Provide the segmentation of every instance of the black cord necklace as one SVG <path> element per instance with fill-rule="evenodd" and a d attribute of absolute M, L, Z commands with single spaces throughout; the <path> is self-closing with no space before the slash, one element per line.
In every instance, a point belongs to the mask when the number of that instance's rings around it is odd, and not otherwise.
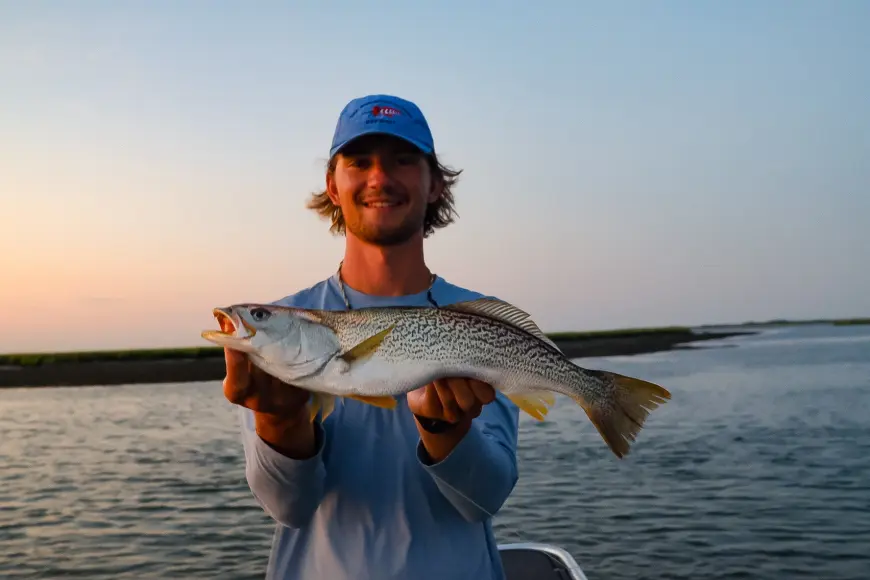
<path fill-rule="evenodd" d="M 339 291 L 346 307 L 349 310 L 353 310 L 347 297 L 341 271 L 343 265 L 343 261 L 341 261 L 338 268 L 337 273 Z M 430 284 L 427 290 L 427 301 L 438 309 L 438 305 L 432 295 L 432 288 L 437 278 L 436 273 L 430 273 Z"/>

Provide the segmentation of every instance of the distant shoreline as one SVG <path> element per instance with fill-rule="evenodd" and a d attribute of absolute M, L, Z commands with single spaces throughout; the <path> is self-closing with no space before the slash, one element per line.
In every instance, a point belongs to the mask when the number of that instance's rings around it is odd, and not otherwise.
<path fill-rule="evenodd" d="M 225 369 L 222 348 L 206 348 L 115 351 L 76 353 L 46 353 L 0 356 L 0 388 L 25 387 L 95 386 L 197 382 L 223 380 Z M 581 333 L 554 333 L 550 336 L 569 358 L 580 358 L 645 354 L 680 349 L 691 343 L 757 333 L 751 330 L 733 330 L 718 332 L 696 332 L 687 328 L 676 327 L 661 329 L 646 329 Z"/>
<path fill-rule="evenodd" d="M 702 329 L 708 328 L 729 329 L 733 328 L 754 329 L 761 329 L 773 327 L 784 327 L 814 325 L 851 326 L 870 325 L 870 317 L 858 317 L 856 318 L 830 319 L 807 319 L 801 320 L 779 319 L 775 319 L 764 321 L 749 321 L 737 324 L 707 324 L 696 327 Z"/>

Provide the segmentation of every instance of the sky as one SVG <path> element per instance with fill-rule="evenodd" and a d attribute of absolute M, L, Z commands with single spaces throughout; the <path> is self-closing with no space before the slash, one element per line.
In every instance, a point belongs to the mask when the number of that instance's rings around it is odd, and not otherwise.
<path fill-rule="evenodd" d="M 452 283 L 506 299 L 529 312 L 545 331 L 738 322 L 753 319 L 870 316 L 870 18 L 870 3 L 855 1 L 613 2 L 229 2 L 0 2 L 0 321 L 0 352 L 207 345 L 198 333 L 214 326 L 211 308 L 236 301 L 273 301 L 333 275 L 344 246 L 303 203 L 323 182 L 324 165 L 338 113 L 349 99 L 367 94 L 392 93 L 415 101 L 428 117 L 442 160 L 464 171 L 456 191 L 459 221 L 426 240 L 427 263 Z"/>

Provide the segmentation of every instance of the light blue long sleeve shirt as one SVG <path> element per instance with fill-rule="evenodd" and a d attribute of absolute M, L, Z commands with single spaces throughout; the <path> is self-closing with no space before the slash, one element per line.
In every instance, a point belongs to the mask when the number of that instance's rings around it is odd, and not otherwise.
<path fill-rule="evenodd" d="M 336 401 L 335 410 L 322 424 L 316 422 L 317 452 L 311 459 L 297 460 L 283 456 L 264 443 L 255 432 L 251 410 L 240 408 L 248 485 L 260 505 L 277 523 L 267 570 L 267 579 L 318 580 L 502 580 L 504 575 L 490 521 L 506 500 L 518 479 L 516 455 L 518 408 L 500 393 L 473 422 L 471 430 L 443 461 L 433 464 L 425 452 L 404 395 L 395 410 L 383 409 L 349 399 Z M 345 310 L 336 275 L 275 303 L 284 305 L 329 310 Z M 344 287 L 352 307 L 399 305 L 430 305 L 425 293 L 396 297 L 375 297 Z M 431 291 L 439 306 L 483 296 L 451 284 L 438 277 Z"/>

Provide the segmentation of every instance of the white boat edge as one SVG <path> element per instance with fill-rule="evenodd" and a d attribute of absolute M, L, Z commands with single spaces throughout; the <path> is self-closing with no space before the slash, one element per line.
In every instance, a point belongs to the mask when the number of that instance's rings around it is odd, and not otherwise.
<path fill-rule="evenodd" d="M 545 543 L 533 542 L 520 542 L 514 543 L 497 544 L 499 552 L 514 550 L 542 552 L 552 557 L 561 563 L 570 575 L 572 580 L 589 580 L 586 576 L 576 560 L 569 552 L 555 545 Z"/>

